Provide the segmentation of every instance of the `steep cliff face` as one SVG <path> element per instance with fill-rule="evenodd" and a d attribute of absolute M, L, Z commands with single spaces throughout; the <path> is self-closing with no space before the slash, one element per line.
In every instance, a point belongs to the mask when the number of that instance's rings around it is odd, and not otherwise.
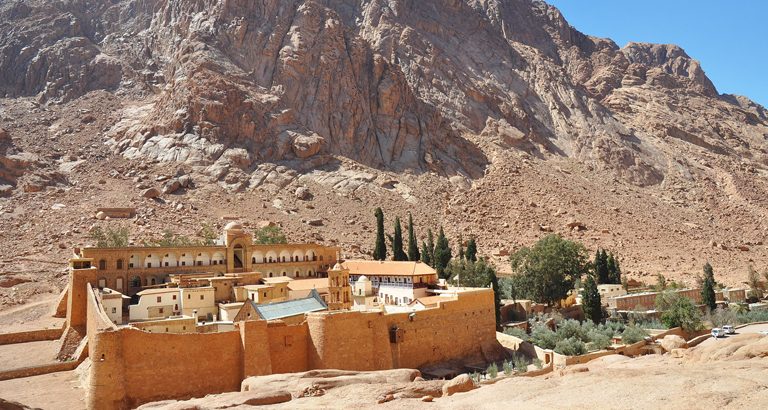
<path fill-rule="evenodd" d="M 671 173 L 685 177 L 689 172 L 676 169 L 664 139 L 674 137 L 724 155 L 764 155 L 765 109 L 733 98 L 720 96 L 697 62 L 676 46 L 631 43 L 620 49 L 611 40 L 588 37 L 570 26 L 555 7 L 528 0 L 425 0 L 323 1 L 187 0 L 101 1 L 94 4 L 75 0 L 56 2 L 8 2 L 0 11 L 4 21 L 0 38 L 0 88 L 8 97 L 33 95 L 48 103 L 64 102 L 98 88 L 136 99 L 153 96 L 149 105 L 132 113 L 110 131 L 115 151 L 129 158 L 148 158 L 204 166 L 214 179 L 225 178 L 230 165 L 250 174 L 263 162 L 282 163 L 301 172 L 327 163 L 330 155 L 341 155 L 368 166 L 395 171 L 434 171 L 443 176 L 480 177 L 489 159 L 475 146 L 476 138 L 541 156 L 565 156 L 614 173 L 640 187 L 659 184 Z"/>

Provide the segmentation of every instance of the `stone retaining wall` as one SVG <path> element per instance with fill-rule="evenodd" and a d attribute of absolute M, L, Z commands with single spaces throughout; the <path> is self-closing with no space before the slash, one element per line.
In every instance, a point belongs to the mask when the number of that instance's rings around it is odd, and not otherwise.
<path fill-rule="evenodd" d="M 0 381 L 19 378 L 28 377 L 51 373 L 57 372 L 74 370 L 80 363 L 80 361 L 71 361 L 69 362 L 59 362 L 41 365 L 27 367 L 8 370 L 4 371 L 0 371 Z"/>
<path fill-rule="evenodd" d="M 49 329 L 32 331 L 0 334 L 0 345 L 33 342 L 39 341 L 56 340 L 60 338 L 64 332 L 64 328 L 56 328 L 54 329 Z"/>

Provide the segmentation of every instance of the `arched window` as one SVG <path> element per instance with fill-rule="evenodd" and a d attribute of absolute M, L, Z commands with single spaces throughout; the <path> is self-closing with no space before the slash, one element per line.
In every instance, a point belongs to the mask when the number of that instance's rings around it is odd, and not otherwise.
<path fill-rule="evenodd" d="M 121 291 L 123 290 L 123 277 L 117 277 L 116 280 L 116 290 Z"/>
<path fill-rule="evenodd" d="M 99 261 L 99 270 L 106 270 L 107 263 L 106 260 L 103 259 Z"/>
<path fill-rule="evenodd" d="M 140 276 L 136 275 L 134 275 L 129 279 L 128 284 L 129 288 L 138 288 L 142 287 L 142 280 Z"/>
<path fill-rule="evenodd" d="M 118 259 L 116 262 L 116 266 L 118 270 L 122 270 L 123 268 L 123 263 L 122 259 Z"/>
<path fill-rule="evenodd" d="M 99 278 L 98 283 L 98 287 L 101 288 L 105 288 L 106 286 L 106 278 L 102 277 L 103 278 Z"/>

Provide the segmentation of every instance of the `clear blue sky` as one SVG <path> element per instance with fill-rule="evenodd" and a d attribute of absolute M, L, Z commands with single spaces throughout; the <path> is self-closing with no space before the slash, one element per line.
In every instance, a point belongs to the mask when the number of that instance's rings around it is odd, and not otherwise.
<path fill-rule="evenodd" d="M 663 0 L 628 1 L 624 0 L 544 0 L 560 9 L 569 24 L 587 35 L 612 38 L 620 48 L 630 41 L 667 44 L 671 43 L 681 46 L 689 56 L 701 62 L 702 67 L 720 93 L 745 95 L 757 103 L 768 107 L 768 0 Z"/>

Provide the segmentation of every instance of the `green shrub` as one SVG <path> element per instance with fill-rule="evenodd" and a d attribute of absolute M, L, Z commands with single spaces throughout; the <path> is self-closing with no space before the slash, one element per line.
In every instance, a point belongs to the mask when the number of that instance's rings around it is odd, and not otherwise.
<path fill-rule="evenodd" d="M 478 373 L 477 372 L 473 372 L 470 376 L 475 383 L 479 383 L 481 379 L 481 375 Z"/>
<path fill-rule="evenodd" d="M 554 349 L 559 339 L 558 335 L 553 331 L 543 324 L 537 324 L 534 328 L 529 336 L 531 341 L 534 345 L 538 346 L 543 349 Z"/>
<path fill-rule="evenodd" d="M 533 361 L 532 361 L 535 367 L 540 370 L 543 368 L 543 364 L 541 360 L 538 358 L 534 358 Z"/>
<path fill-rule="evenodd" d="M 506 360 L 505 359 L 502 365 L 504 375 L 507 376 L 511 375 L 511 374 L 513 370 L 513 364 L 510 362 Z"/>
<path fill-rule="evenodd" d="M 559 339 L 562 340 L 566 339 L 573 338 L 580 340 L 584 340 L 584 335 L 582 331 L 582 325 L 577 321 L 573 319 L 569 319 L 559 325 L 556 332 Z M 590 320 L 585 323 L 592 323 Z"/>
<path fill-rule="evenodd" d="M 486 374 L 488 375 L 490 379 L 494 379 L 497 377 L 498 373 L 498 369 L 495 363 L 493 363 L 489 365 L 489 366 L 486 370 Z"/>
<path fill-rule="evenodd" d="M 516 371 L 521 374 L 526 373 L 528 364 L 526 359 L 525 357 L 521 355 L 517 355 L 514 359 L 514 366 Z"/>
<path fill-rule="evenodd" d="M 636 323 L 638 324 L 636 325 L 645 329 L 664 330 L 668 329 L 666 325 L 663 323 L 657 318 L 652 318 L 640 323 Z"/>
<path fill-rule="evenodd" d="M 508 328 L 503 331 L 504 334 L 519 338 L 525 341 L 529 341 L 530 339 L 529 335 L 522 329 L 518 327 L 514 327 L 512 328 Z"/>
<path fill-rule="evenodd" d="M 589 342 L 588 349 L 589 351 L 596 350 L 606 349 L 605 348 L 611 345 L 610 338 L 605 334 L 597 330 L 592 330 L 588 335 Z"/>
<path fill-rule="evenodd" d="M 568 338 L 557 342 L 554 351 L 561 354 L 569 356 L 578 356 L 587 353 L 587 349 L 585 343 L 579 339 L 573 338 Z"/>
<path fill-rule="evenodd" d="M 645 337 L 649 335 L 649 332 L 645 329 L 641 327 L 635 326 L 631 326 L 626 329 L 622 334 L 622 343 L 628 345 L 636 343 L 640 341 Z"/>

